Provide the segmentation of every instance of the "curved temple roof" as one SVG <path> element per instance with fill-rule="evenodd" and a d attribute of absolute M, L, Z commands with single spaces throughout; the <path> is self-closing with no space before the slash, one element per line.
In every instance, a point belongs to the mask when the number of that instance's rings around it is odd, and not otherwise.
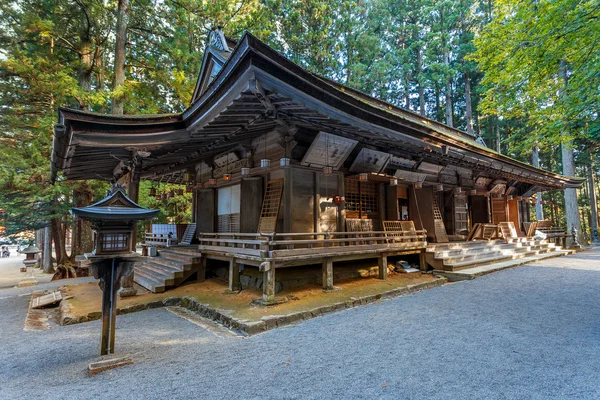
<path fill-rule="evenodd" d="M 554 189 L 580 186 L 584 179 L 564 176 L 536 168 L 503 155 L 481 145 L 469 134 L 376 99 L 327 79 L 308 72 L 278 53 L 247 32 L 225 58 L 222 51 L 211 53 L 208 48 L 191 106 L 181 114 L 121 116 L 106 115 L 63 108 L 59 109 L 59 122 L 64 125 L 64 131 L 56 131 L 53 145 L 52 180 L 60 169 L 68 179 L 111 179 L 128 162 L 138 162 L 142 177 L 153 178 L 187 168 L 205 158 L 223 151 L 227 146 L 257 137 L 275 125 L 275 118 L 284 118 L 299 124 L 309 125 L 366 143 L 401 152 L 411 152 L 427 162 L 464 167 L 512 180 L 526 182 L 541 189 Z M 223 63 L 207 83 L 201 85 L 203 77 L 212 73 L 206 70 L 208 57 L 213 57 Z"/>

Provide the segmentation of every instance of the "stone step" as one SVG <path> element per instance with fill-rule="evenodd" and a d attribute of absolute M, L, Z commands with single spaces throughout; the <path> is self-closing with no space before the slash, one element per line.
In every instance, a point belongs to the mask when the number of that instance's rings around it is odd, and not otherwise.
<path fill-rule="evenodd" d="M 150 261 L 143 262 L 143 264 L 146 269 L 152 270 L 174 278 L 180 278 L 184 276 L 184 271 L 178 268 L 164 265 Z"/>
<path fill-rule="evenodd" d="M 138 267 L 135 267 L 134 277 L 134 281 L 139 285 L 155 293 L 159 293 L 164 292 L 166 288 L 163 282 L 147 274 L 145 271 Z"/>

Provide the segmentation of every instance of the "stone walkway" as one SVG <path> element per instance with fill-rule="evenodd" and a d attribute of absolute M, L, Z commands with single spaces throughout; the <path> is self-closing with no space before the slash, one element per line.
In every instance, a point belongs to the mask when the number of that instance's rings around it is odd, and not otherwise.
<path fill-rule="evenodd" d="M 5 288 L 16 287 L 26 274 L 27 273 L 20 272 L 19 268 L 23 265 L 22 260 L 26 259 L 24 254 L 18 254 L 15 250 L 11 249 L 11 256 L 7 258 L 0 258 L 0 289 Z M 50 274 L 44 274 L 42 270 L 34 268 L 30 269 L 39 283 L 43 283 L 50 282 L 52 275 Z"/>
<path fill-rule="evenodd" d="M 2 328 L 0 347 L 0 399 L 58 398 L 62 399 L 103 398 L 152 399 L 158 398 L 257 399 L 374 399 L 600 399 L 600 251 L 595 250 L 571 256 L 556 258 L 413 294 L 316 318 L 302 323 L 245 338 L 218 334 L 162 308 L 117 317 L 117 356 L 132 357 L 135 364 L 90 377 L 86 373 L 87 363 L 98 360 L 100 321 L 63 327 L 53 326 L 48 331 L 26 332 L 23 327 L 29 297 L 23 289 L 0 289 L 0 321 Z"/>

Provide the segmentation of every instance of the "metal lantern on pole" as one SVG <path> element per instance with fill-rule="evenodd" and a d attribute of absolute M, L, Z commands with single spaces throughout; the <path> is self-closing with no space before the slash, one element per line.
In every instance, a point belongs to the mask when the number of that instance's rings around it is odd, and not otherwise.
<path fill-rule="evenodd" d="M 160 210 L 152 210 L 141 207 L 128 197 L 123 186 L 116 184 L 111 188 L 106 198 L 87 207 L 71 209 L 71 213 L 79 218 L 90 222 L 94 235 L 94 251 L 84 255 L 90 261 L 89 268 L 95 278 L 100 280 L 99 285 L 102 290 L 102 331 L 100 351 L 100 355 L 105 355 L 114 352 L 116 314 L 117 308 L 117 292 L 120 287 L 121 278 L 132 274 L 135 263 L 141 261 L 135 250 L 135 241 L 134 232 L 138 220 L 152 219 L 158 214 Z"/>

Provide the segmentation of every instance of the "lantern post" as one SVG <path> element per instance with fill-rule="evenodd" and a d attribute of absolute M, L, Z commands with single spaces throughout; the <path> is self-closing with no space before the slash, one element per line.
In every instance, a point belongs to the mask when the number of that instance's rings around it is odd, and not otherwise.
<path fill-rule="evenodd" d="M 85 256 L 90 262 L 89 268 L 95 278 L 99 280 L 99 285 L 103 293 L 102 298 L 102 333 L 100 351 L 100 355 L 105 355 L 114 352 L 117 293 L 120 287 L 121 278 L 130 274 L 133 270 L 135 263 L 141 259 L 135 251 L 135 241 L 134 234 L 137 221 L 152 218 L 158 214 L 159 210 L 152 210 L 141 207 L 128 197 L 123 186 L 116 183 L 109 191 L 106 198 L 85 208 L 72 208 L 71 213 L 84 220 L 90 221 L 94 235 L 94 249 L 92 253 L 86 253 Z"/>

